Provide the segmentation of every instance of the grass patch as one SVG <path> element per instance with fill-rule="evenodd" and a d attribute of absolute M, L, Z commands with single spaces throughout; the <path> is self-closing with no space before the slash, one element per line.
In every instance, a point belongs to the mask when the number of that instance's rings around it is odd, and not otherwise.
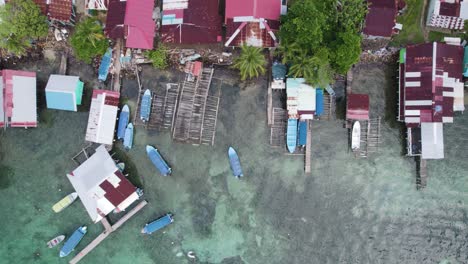
<path fill-rule="evenodd" d="M 432 31 L 430 32 L 429 33 L 429 40 L 430 42 L 439 41 L 443 41 L 444 37 L 458 37 L 462 39 L 464 39 L 464 34 L 462 33 L 448 33 Z"/>
<path fill-rule="evenodd" d="M 398 23 L 403 24 L 403 28 L 401 32 L 393 38 L 393 39 L 390 43 L 391 46 L 403 46 L 409 44 L 415 44 L 424 42 L 424 38 L 423 31 L 420 24 L 421 18 L 423 14 L 423 0 L 406 0 L 407 8 L 404 14 L 398 17 L 397 20 Z"/>
<path fill-rule="evenodd" d="M 124 174 L 128 174 L 128 180 L 137 187 L 142 188 L 143 185 L 139 176 L 137 168 L 135 165 L 124 150 L 114 144 L 114 146 L 112 150 L 115 154 L 112 158 L 117 159 L 121 162 L 124 162 L 125 164 Z"/>

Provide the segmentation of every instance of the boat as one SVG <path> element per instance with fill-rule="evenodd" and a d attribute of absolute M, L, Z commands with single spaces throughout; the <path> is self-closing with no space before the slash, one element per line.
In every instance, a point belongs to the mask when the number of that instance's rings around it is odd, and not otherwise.
<path fill-rule="evenodd" d="M 87 232 L 87 228 L 86 226 L 82 226 L 75 230 L 74 232 L 68 239 L 65 243 L 61 249 L 60 253 L 60 257 L 64 257 L 69 255 L 75 248 Z"/>
<path fill-rule="evenodd" d="M 144 228 L 141 231 L 141 233 L 146 234 L 151 234 L 165 227 L 173 222 L 174 222 L 174 220 L 172 214 L 168 213 L 167 214 L 158 219 L 146 224 Z"/>
<path fill-rule="evenodd" d="M 107 78 L 109 72 L 110 64 L 111 66 L 112 54 L 112 49 L 110 48 L 108 48 L 106 52 L 102 58 L 101 63 L 99 67 L 98 74 L 98 80 L 101 81 L 105 81 Z"/>
<path fill-rule="evenodd" d="M 47 241 L 47 246 L 50 248 L 52 248 L 56 246 L 62 242 L 65 238 L 65 235 L 60 235 L 52 239 L 48 242 Z"/>
<path fill-rule="evenodd" d="M 62 199 L 54 205 L 53 206 L 52 208 L 55 213 L 58 213 L 67 207 L 75 201 L 78 196 L 79 195 L 75 192 L 73 192 Z"/>
<path fill-rule="evenodd" d="M 125 163 L 121 162 L 117 164 L 118 169 L 122 172 L 124 171 L 125 167 Z"/>
<path fill-rule="evenodd" d="M 133 142 L 133 136 L 134 128 L 132 123 L 129 123 L 125 131 L 124 141 L 123 142 L 124 148 L 128 150 L 132 148 Z"/>
<path fill-rule="evenodd" d="M 117 133 L 117 139 L 123 139 L 125 135 L 127 124 L 128 126 L 130 111 L 128 105 L 124 105 L 120 113 L 119 118 Z"/>
<path fill-rule="evenodd" d="M 234 148 L 230 147 L 229 146 L 228 154 L 232 171 L 234 176 L 238 178 L 243 177 L 243 174 L 239 158 L 237 153 Z"/>
<path fill-rule="evenodd" d="M 151 95 L 151 91 L 148 89 L 147 88 L 143 95 L 141 102 L 140 111 L 140 119 L 144 122 L 148 122 L 151 110 L 151 99 L 152 101 Z"/>
<path fill-rule="evenodd" d="M 315 115 L 320 116 L 323 114 L 324 110 L 324 93 L 323 89 L 319 88 L 317 88 L 316 91 L 316 111 Z"/>
<path fill-rule="evenodd" d="M 172 170 L 171 169 L 162 157 L 158 151 L 158 150 L 151 146 L 147 145 L 146 148 L 147 154 L 149 158 L 154 165 L 163 176 L 167 176 L 171 174 Z"/>
<path fill-rule="evenodd" d="M 307 142 L 307 122 L 305 121 L 299 121 L 298 136 L 298 145 L 301 146 L 305 146 Z"/>
<path fill-rule="evenodd" d="M 288 119 L 287 136 L 286 134 L 287 140 L 287 147 L 290 153 L 294 153 L 297 143 L 297 119 L 289 118 L 291 119 Z"/>
<path fill-rule="evenodd" d="M 361 122 L 357 121 L 355 122 L 354 122 L 352 130 L 352 140 L 351 144 L 352 146 L 352 150 L 358 150 L 360 147 L 360 140 L 361 128 L 360 123 Z"/>

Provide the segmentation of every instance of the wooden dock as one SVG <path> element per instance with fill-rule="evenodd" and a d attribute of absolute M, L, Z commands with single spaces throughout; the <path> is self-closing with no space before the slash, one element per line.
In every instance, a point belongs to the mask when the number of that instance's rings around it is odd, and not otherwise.
<path fill-rule="evenodd" d="M 312 137 L 312 124 L 308 119 L 307 121 L 307 135 L 305 151 L 305 163 L 304 161 L 305 167 L 305 173 L 311 173 L 311 155 Z"/>
<path fill-rule="evenodd" d="M 335 97 L 331 95 L 326 92 L 325 91 L 323 97 L 324 101 L 324 105 L 323 114 L 318 118 L 321 120 L 325 120 L 327 121 L 334 120 L 336 116 L 336 106 Z"/>
<path fill-rule="evenodd" d="M 360 148 L 356 150 L 352 150 L 356 157 L 367 158 L 370 154 L 378 152 L 380 143 L 381 125 L 381 119 L 379 116 L 378 118 L 372 119 L 365 121 L 359 121 L 361 126 Z M 353 121 L 349 120 L 348 119 L 347 123 L 350 130 L 350 139 L 352 136 L 352 129 Z"/>
<path fill-rule="evenodd" d="M 115 231 L 128 220 L 134 215 L 147 205 L 147 201 L 145 199 L 141 202 L 124 216 L 115 224 L 111 226 L 105 217 L 101 222 L 103 223 L 105 230 L 99 235 L 69 262 L 71 264 L 76 264 L 89 253 L 114 231 Z"/>
<path fill-rule="evenodd" d="M 63 53 L 61 57 L 61 60 L 58 73 L 61 75 L 66 75 L 67 67 L 67 63 L 68 55 L 67 53 Z"/>
<path fill-rule="evenodd" d="M 120 92 L 121 79 L 120 77 L 121 67 L 121 63 L 120 61 L 121 55 L 122 39 L 118 38 L 116 42 L 114 47 L 113 58 L 113 75 L 112 90 L 115 91 Z"/>
<path fill-rule="evenodd" d="M 422 157 L 417 157 L 416 159 L 418 163 L 418 170 L 417 168 L 418 174 L 416 178 L 416 184 L 417 190 L 421 190 L 425 188 L 427 184 L 427 162 L 426 160 L 421 158 Z"/>
<path fill-rule="evenodd" d="M 272 125 L 273 121 L 272 120 L 273 102 L 272 95 L 272 90 L 271 86 L 269 86 L 267 94 L 268 98 L 267 105 L 267 119 L 268 125 Z"/>
<path fill-rule="evenodd" d="M 272 124 L 270 130 L 270 145 L 274 147 L 281 147 L 285 148 L 286 146 L 286 142 L 287 120 L 288 116 L 287 115 L 287 111 L 286 109 L 278 108 L 272 108 Z"/>

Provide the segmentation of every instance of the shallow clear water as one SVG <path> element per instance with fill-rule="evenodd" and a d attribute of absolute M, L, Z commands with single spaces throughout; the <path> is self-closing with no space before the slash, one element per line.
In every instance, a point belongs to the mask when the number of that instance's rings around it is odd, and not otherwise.
<path fill-rule="evenodd" d="M 133 149 L 127 153 L 137 168 L 149 205 L 108 238 L 84 259 L 82 263 L 314 263 L 439 263 L 467 263 L 468 221 L 466 207 L 468 202 L 467 151 L 468 115 L 455 116 L 455 124 L 444 125 L 446 160 L 428 162 L 428 187 L 423 191 L 415 191 L 415 161 L 402 156 L 401 139 L 398 129 L 383 125 L 383 143 L 379 153 L 368 159 L 356 159 L 348 151 L 347 133 L 341 121 L 313 122 L 312 176 L 303 174 L 303 157 L 288 156 L 268 145 L 269 130 L 266 124 L 266 91 L 264 80 L 242 85 L 228 72 L 218 71 L 215 78 L 223 80 L 222 94 L 215 146 L 194 146 L 172 142 L 169 134 L 148 132 L 137 126 Z M 65 263 L 72 258 L 58 259 L 59 248 L 48 249 L 44 243 L 58 234 L 71 234 L 78 225 L 87 224 L 90 230 L 76 249 L 81 249 L 103 230 L 100 224 L 93 225 L 79 200 L 58 215 L 50 207 L 73 189 L 64 174 L 76 167 L 70 158 L 83 147 L 87 120 L 87 112 L 72 113 L 48 110 L 49 122 L 36 129 L 8 129 L 0 134 L 0 206 L 2 213 L 0 229 L 0 263 Z M 355 79 L 363 91 L 372 91 L 371 96 L 382 103 L 385 99 L 385 86 L 389 81 L 384 69 L 372 67 L 356 74 Z M 144 149 L 146 144 L 155 145 L 173 168 L 173 176 L 160 177 L 147 158 Z M 142 236 L 139 232 L 143 225 L 169 211 L 175 213 L 175 223 L 153 236 Z M 246 177 L 238 181 L 231 174 L 226 151 L 231 144 L 238 150 Z M 171 81 L 176 75 L 158 73 L 145 69 L 142 77 L 145 86 Z M 124 94 L 133 95 L 134 82 L 125 82 Z M 187 251 L 195 251 L 197 261 L 186 258 Z M 87 70 L 77 66 L 71 72 L 82 72 Z M 41 68 L 53 69 L 53 65 L 43 64 Z M 383 116 L 385 108 L 378 108 L 377 113 Z M 48 74 L 44 69 L 40 79 Z M 85 79 L 87 86 L 95 84 Z"/>

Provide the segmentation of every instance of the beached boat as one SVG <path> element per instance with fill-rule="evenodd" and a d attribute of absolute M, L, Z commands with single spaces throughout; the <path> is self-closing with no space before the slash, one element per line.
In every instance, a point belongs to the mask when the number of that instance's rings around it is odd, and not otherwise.
<path fill-rule="evenodd" d="M 118 169 L 122 172 L 124 171 L 125 167 L 125 163 L 121 162 L 117 164 Z"/>
<path fill-rule="evenodd" d="M 145 91 L 141 101 L 140 114 L 140 119 L 144 122 L 148 122 L 151 110 L 151 100 L 152 100 L 151 96 L 151 92 L 149 89 L 145 89 L 147 90 Z"/>
<path fill-rule="evenodd" d="M 78 196 L 79 195 L 75 192 L 73 192 L 65 197 L 55 204 L 52 208 L 54 212 L 58 213 L 67 207 L 75 201 Z"/>
<path fill-rule="evenodd" d="M 120 113 L 119 118 L 117 133 L 117 139 L 123 139 L 125 135 L 127 124 L 128 126 L 130 111 L 128 105 L 124 105 Z"/>
<path fill-rule="evenodd" d="M 111 66 L 112 54 L 112 50 L 113 49 L 109 48 L 108 49 L 102 58 L 101 63 L 99 67 L 98 74 L 98 80 L 101 81 L 105 81 L 107 78 L 109 72 L 110 64 Z"/>
<path fill-rule="evenodd" d="M 64 257 L 69 255 L 75 248 L 87 232 L 87 228 L 86 226 L 82 226 L 75 230 L 74 232 L 65 243 L 61 249 L 60 253 L 60 257 Z"/>
<path fill-rule="evenodd" d="M 234 148 L 230 147 L 229 146 L 228 154 L 232 171 L 234 176 L 238 178 L 243 177 L 243 174 L 239 158 L 237 153 Z"/>
<path fill-rule="evenodd" d="M 146 224 L 144 228 L 141 231 L 141 233 L 146 234 L 151 234 L 165 227 L 173 222 L 174 222 L 174 220 L 172 214 L 168 213 L 167 214 L 160 218 L 156 220 Z"/>
<path fill-rule="evenodd" d="M 151 146 L 147 145 L 146 148 L 147 154 L 149 158 L 154 165 L 163 176 L 167 176 L 171 174 L 172 170 L 171 169 L 162 157 L 158 151 L 158 150 Z"/>
<path fill-rule="evenodd" d="M 297 143 L 297 131 L 298 133 L 297 127 L 297 123 L 298 123 L 297 119 L 295 119 L 289 118 L 291 119 L 288 119 L 287 136 L 286 134 L 287 140 L 287 147 L 290 153 L 294 153 Z"/>
<path fill-rule="evenodd" d="M 360 148 L 360 140 L 361 128 L 360 123 L 361 122 L 357 121 L 355 123 L 354 121 L 352 132 L 352 140 L 351 144 L 352 146 L 352 150 L 356 150 Z"/>
<path fill-rule="evenodd" d="M 50 248 L 52 248 L 56 246 L 62 242 L 65 238 L 65 235 L 62 235 L 58 236 L 52 239 L 48 242 L 47 241 L 47 246 Z"/>
<path fill-rule="evenodd" d="M 134 128 L 132 123 L 129 123 L 125 131 L 124 141 L 123 142 L 124 148 L 128 150 L 132 148 L 133 142 L 133 136 Z"/>

